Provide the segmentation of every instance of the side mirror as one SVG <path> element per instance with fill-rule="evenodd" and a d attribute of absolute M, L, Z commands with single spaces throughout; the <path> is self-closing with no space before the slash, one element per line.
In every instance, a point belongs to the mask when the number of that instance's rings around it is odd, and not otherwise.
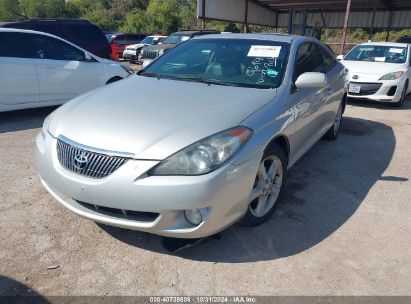
<path fill-rule="evenodd" d="M 297 89 L 310 88 L 323 88 L 327 85 L 327 81 L 326 76 L 324 73 L 316 72 L 307 72 L 300 75 L 295 82 L 295 85 Z"/>
<path fill-rule="evenodd" d="M 84 54 L 84 58 L 86 62 L 90 62 L 94 61 L 93 57 L 88 53 L 87 52 Z"/>
<path fill-rule="evenodd" d="M 153 60 L 144 60 L 142 64 L 141 69 L 143 69 L 149 65 L 152 61 Z"/>
<path fill-rule="evenodd" d="M 345 55 L 339 55 L 335 58 L 340 61 L 341 60 L 343 60 L 344 56 Z"/>

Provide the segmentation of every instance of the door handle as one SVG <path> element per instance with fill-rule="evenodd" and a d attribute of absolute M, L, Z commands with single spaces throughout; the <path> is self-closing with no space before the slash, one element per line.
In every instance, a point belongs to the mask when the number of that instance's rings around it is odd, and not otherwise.
<path fill-rule="evenodd" d="M 329 95 L 333 93 L 335 91 L 333 89 L 329 87 L 329 88 L 326 89 L 327 96 L 328 95 Z"/>

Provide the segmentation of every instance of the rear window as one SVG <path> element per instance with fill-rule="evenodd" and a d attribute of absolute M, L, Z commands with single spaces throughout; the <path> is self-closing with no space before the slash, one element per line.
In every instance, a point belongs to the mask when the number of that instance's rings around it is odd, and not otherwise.
<path fill-rule="evenodd" d="M 104 36 L 100 30 L 97 27 L 93 26 L 73 25 L 68 27 L 72 32 L 74 37 L 79 41 L 96 42 L 104 41 L 105 42 L 106 40 Z"/>

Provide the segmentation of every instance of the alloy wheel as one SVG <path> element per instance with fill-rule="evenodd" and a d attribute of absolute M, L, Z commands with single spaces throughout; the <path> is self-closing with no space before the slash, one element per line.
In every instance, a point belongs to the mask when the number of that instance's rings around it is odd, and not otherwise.
<path fill-rule="evenodd" d="M 250 212 L 256 217 L 263 217 L 270 211 L 277 201 L 282 186 L 284 173 L 281 161 L 277 156 L 273 155 L 267 157 L 260 163 L 251 195 L 251 202 L 249 206 Z"/>

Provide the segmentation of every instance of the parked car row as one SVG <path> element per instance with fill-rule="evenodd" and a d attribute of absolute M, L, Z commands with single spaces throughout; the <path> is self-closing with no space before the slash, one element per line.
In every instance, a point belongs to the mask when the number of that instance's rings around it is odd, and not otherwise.
<path fill-rule="evenodd" d="M 168 36 L 164 35 L 160 35 L 156 34 L 158 35 L 151 35 L 144 38 L 143 40 L 136 44 L 130 45 L 126 47 L 123 53 L 123 59 L 127 61 L 129 61 L 133 63 L 137 63 L 141 61 L 141 57 L 140 59 L 142 49 L 147 46 L 152 45 L 158 45 L 163 43 Z"/>
<path fill-rule="evenodd" d="M 109 37 L 109 41 L 111 48 L 112 56 L 113 60 L 117 61 L 121 59 L 123 59 L 123 54 L 127 46 L 132 45 L 139 43 L 145 38 L 147 37 L 147 35 L 134 33 L 129 33 L 125 34 L 121 33 L 116 33 L 118 34 L 112 34 L 110 38 Z"/>
<path fill-rule="evenodd" d="M 141 55 L 140 56 L 139 61 L 145 61 L 149 62 L 155 59 L 179 44 L 195 37 L 212 34 L 221 34 L 217 31 L 204 30 L 202 31 L 186 31 L 178 32 L 171 34 L 160 44 L 148 46 L 144 47 L 141 51 Z"/>

